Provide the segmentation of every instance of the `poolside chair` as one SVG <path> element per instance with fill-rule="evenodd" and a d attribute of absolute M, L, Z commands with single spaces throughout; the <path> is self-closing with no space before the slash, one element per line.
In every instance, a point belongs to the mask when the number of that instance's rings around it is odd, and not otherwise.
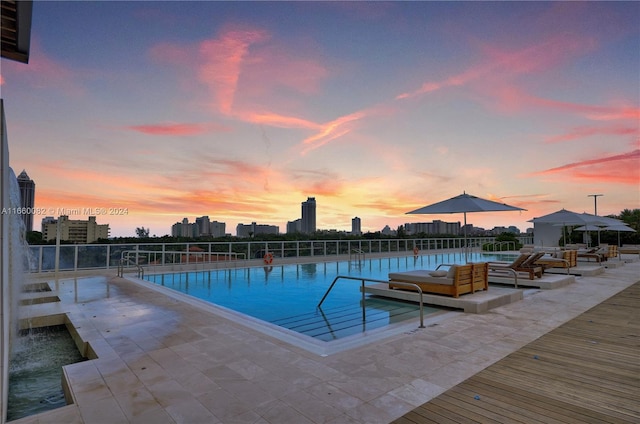
<path fill-rule="evenodd" d="M 483 287 L 487 287 L 486 278 L 482 281 L 479 280 L 482 271 L 482 267 L 478 267 L 479 271 L 477 275 L 476 284 L 474 285 L 473 264 L 467 264 L 465 265 L 450 265 L 449 271 L 440 271 L 445 275 L 440 275 L 438 271 L 422 270 L 418 270 L 389 273 L 389 289 L 395 289 L 415 291 L 415 289 L 402 284 L 394 284 L 397 283 L 410 283 L 419 286 L 424 294 L 439 294 L 451 296 L 457 298 L 461 295 L 475 292 L 474 286 L 479 290 Z"/>
<path fill-rule="evenodd" d="M 511 262 L 505 261 L 490 261 L 489 264 L 491 269 L 491 265 L 493 265 L 497 267 L 499 266 L 506 267 L 516 267 L 522 265 L 527 259 L 531 257 L 533 253 L 521 253 L 518 257 Z"/>
<path fill-rule="evenodd" d="M 599 263 L 606 259 L 603 254 L 599 252 L 599 248 L 584 248 L 577 250 L 577 257 L 590 261 L 590 259 L 595 259 L 595 261 Z"/>
<path fill-rule="evenodd" d="M 566 251 L 554 252 L 549 255 L 545 255 L 536 260 L 534 264 L 542 266 L 545 268 L 566 268 L 569 274 L 569 268 L 576 267 L 577 263 L 578 250 L 564 250 Z"/>
<path fill-rule="evenodd" d="M 545 254 L 541 252 L 528 254 L 524 253 L 522 254 L 511 263 L 505 262 L 489 262 L 488 267 L 489 270 L 498 271 L 506 269 L 512 269 L 517 272 L 527 273 L 532 281 L 536 276 L 540 278 L 544 271 L 543 267 L 535 262 Z"/>

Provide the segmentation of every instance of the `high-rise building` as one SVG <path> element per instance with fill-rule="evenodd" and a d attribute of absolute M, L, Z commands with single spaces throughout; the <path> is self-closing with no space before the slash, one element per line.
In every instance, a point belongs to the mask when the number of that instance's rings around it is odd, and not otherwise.
<path fill-rule="evenodd" d="M 59 230 L 60 236 L 60 240 L 69 241 L 77 243 L 92 243 L 100 239 L 107 239 L 109 236 L 109 224 L 97 224 L 95 216 L 89 216 L 87 220 L 70 220 L 68 216 L 64 215 L 55 220 L 50 217 L 45 217 L 42 221 L 42 229 L 43 239 L 47 241 L 55 240 Z"/>
<path fill-rule="evenodd" d="M 307 234 L 313 234 L 316 230 L 316 204 L 315 197 L 308 197 L 307 201 L 301 203 L 302 213 L 301 232 Z"/>
<path fill-rule="evenodd" d="M 210 234 L 214 237 L 224 237 L 226 234 L 226 225 L 224 222 L 212 221 L 210 223 Z"/>
<path fill-rule="evenodd" d="M 236 233 L 237 237 L 251 237 L 255 235 L 262 234 L 279 234 L 279 227 L 277 226 L 261 224 L 257 224 L 256 222 L 251 222 L 253 223 L 247 225 L 239 223 L 236 228 Z"/>
<path fill-rule="evenodd" d="M 358 217 L 354 217 L 352 220 L 352 225 L 351 234 L 354 235 L 360 235 L 362 234 L 361 227 L 361 219 Z"/>
<path fill-rule="evenodd" d="M 207 236 L 211 234 L 210 227 L 210 221 L 209 216 L 203 216 L 195 219 L 196 223 L 195 221 L 196 227 L 196 237 L 198 237 Z"/>
<path fill-rule="evenodd" d="M 301 219 L 297 219 L 293 221 L 288 221 L 286 225 L 286 233 L 288 234 L 301 233 L 301 229 L 302 221 Z"/>
<path fill-rule="evenodd" d="M 20 189 L 21 201 L 21 206 L 24 212 L 28 212 L 21 214 L 27 231 L 33 231 L 33 212 L 35 196 L 35 184 L 33 180 L 32 181 L 24 169 L 17 177 L 17 181 Z"/>
<path fill-rule="evenodd" d="M 184 217 L 182 222 L 178 222 L 172 226 L 172 237 L 183 237 L 190 238 L 194 238 L 197 230 L 197 225 L 194 223 L 189 223 L 188 218 Z"/>

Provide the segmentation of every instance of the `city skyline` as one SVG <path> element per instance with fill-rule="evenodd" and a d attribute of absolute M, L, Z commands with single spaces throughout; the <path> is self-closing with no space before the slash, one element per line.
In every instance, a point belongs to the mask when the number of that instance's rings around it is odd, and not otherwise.
<path fill-rule="evenodd" d="M 259 222 L 281 228 L 300 212 L 300 199 L 314 197 L 318 202 L 317 228 L 349 230 L 353 216 L 361 217 L 363 233 L 425 220 L 406 212 L 465 192 L 526 209 L 522 212 L 475 214 L 469 218 L 477 227 L 514 226 L 523 231 L 532 226 L 529 220 L 564 208 L 584 212 L 606 215 L 640 207 L 640 98 L 640 59 L 639 2 L 179 2 L 144 2 L 34 2 L 29 65 L 2 59 L 0 85 L 7 112 L 10 165 L 15 170 L 26 169 L 38 187 L 34 206 L 42 210 L 115 211 L 97 219 L 110 224 L 112 236 L 134 236 L 136 227 L 149 227 L 152 234 L 166 234 L 182 217 L 210 215 L 234 228 L 241 222 Z M 430 220 L 459 221 L 456 215 L 429 216 Z M 60 21 L 66 22 L 64 34 L 58 30 Z M 38 223 L 46 214 L 33 217 Z"/>

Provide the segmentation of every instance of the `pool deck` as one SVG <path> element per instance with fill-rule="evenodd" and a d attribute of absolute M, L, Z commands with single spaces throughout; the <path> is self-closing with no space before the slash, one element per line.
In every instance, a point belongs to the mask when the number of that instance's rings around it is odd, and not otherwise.
<path fill-rule="evenodd" d="M 466 294 L 456 298 L 449 296 L 429 294 L 423 294 L 423 303 L 426 305 L 431 305 L 461 310 L 466 313 L 484 313 L 496 307 L 519 301 L 523 299 L 523 290 L 501 287 L 495 287 L 491 286 L 488 291 L 478 291 L 472 294 Z M 419 303 L 419 294 L 415 292 L 410 291 L 389 289 L 388 284 L 379 283 L 370 285 L 365 287 L 365 292 L 374 295 L 390 298 Z"/>
<path fill-rule="evenodd" d="M 77 337 L 97 359 L 67 366 L 64 370 L 73 404 L 56 410 L 18 420 L 13 423 L 189 423 L 274 423 L 390 423 L 462 383 L 490 366 L 636 283 L 640 274 L 640 261 L 636 260 L 594 275 L 577 275 L 573 283 L 547 290 L 527 287 L 521 289 L 522 299 L 492 308 L 485 313 L 450 312 L 445 318 L 418 330 L 416 322 L 401 327 L 393 334 L 327 355 L 319 355 L 222 315 L 139 284 L 108 274 L 70 278 L 63 276 L 50 283 L 58 297 L 60 302 L 36 303 L 22 307 L 23 316 L 66 318 L 77 331 Z M 628 402 L 620 407 L 638 415 L 638 404 Z M 556 369 L 541 370 L 552 378 Z M 628 330 L 637 336 L 637 325 Z"/>
<path fill-rule="evenodd" d="M 393 424 L 423 424 L 429 422 L 486 422 L 496 420 L 502 422 L 533 422 L 562 424 L 571 422 L 634 423 L 640 422 L 640 408 L 637 403 L 640 398 L 640 345 L 637 337 L 640 330 L 638 326 L 640 295 L 640 282 L 638 282 L 485 369 L 433 399 L 396 420 Z"/>

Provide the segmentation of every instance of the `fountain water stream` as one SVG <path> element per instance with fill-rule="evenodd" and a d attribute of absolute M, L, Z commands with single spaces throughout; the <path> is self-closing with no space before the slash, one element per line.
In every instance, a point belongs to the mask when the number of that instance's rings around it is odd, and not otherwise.
<path fill-rule="evenodd" d="M 1 323 L 0 329 L 1 377 L 0 396 L 1 400 L 0 423 L 59 407 L 66 404 L 62 388 L 62 366 L 84 360 L 65 326 L 49 327 L 20 331 L 19 307 L 20 297 L 28 280 L 28 275 L 30 252 L 26 239 L 26 230 L 21 212 L 20 188 L 13 170 L 9 167 L 8 146 L 4 108 L 4 102 L 0 98 L 0 134 L 2 142 L 0 153 L 0 201 L 0 270 L 1 280 L 0 313 Z"/>

